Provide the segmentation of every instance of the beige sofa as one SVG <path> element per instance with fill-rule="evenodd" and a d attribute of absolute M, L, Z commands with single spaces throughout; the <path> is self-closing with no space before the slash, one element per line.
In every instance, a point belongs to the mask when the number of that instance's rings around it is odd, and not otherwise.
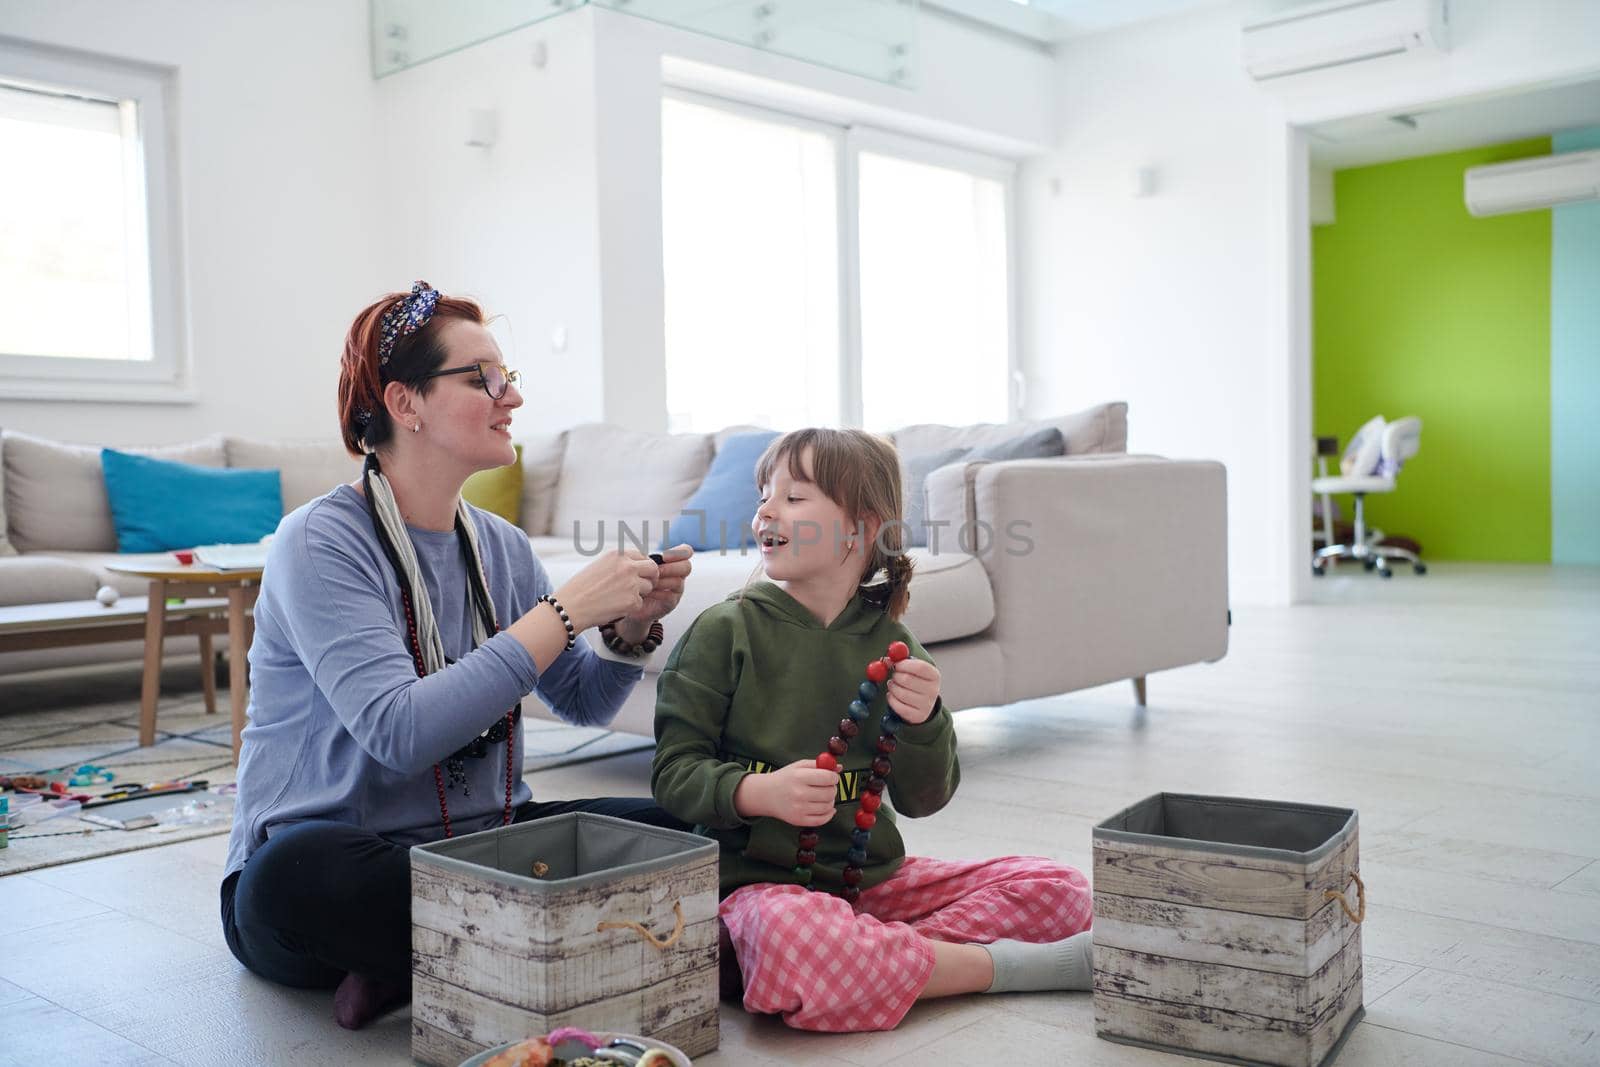
<path fill-rule="evenodd" d="M 927 481 L 927 519 L 966 536 L 942 532 L 937 547 L 912 549 L 916 562 L 907 622 L 942 666 L 947 701 L 955 708 L 1002 704 L 1127 679 L 1141 679 L 1155 671 L 1220 658 L 1227 650 L 1226 489 L 1221 464 L 1126 455 L 1126 405 L 1118 403 L 1028 424 L 965 427 L 913 426 L 892 435 L 905 455 L 987 444 L 1050 424 L 1061 428 L 1069 453 L 1059 458 L 956 464 L 936 469 Z M 705 475 L 720 442 L 738 427 L 714 435 L 646 433 L 588 424 L 555 434 L 523 436 L 523 529 L 557 586 L 623 535 L 656 543 Z M 118 557 L 96 449 L 7 432 L 0 436 L 5 532 L 15 555 L 0 555 L 0 606 L 91 597 L 101 583 L 137 595 L 143 583 L 105 570 Z M 338 445 L 267 443 L 220 437 L 146 452 L 211 466 L 274 467 L 282 472 L 285 511 L 356 475 L 357 465 Z M 617 718 L 617 729 L 650 734 L 656 676 L 669 650 L 700 611 L 741 587 L 757 570 L 754 552 L 700 552 L 681 607 L 666 620 L 667 642 Z M 137 658 L 139 648 L 127 644 L 0 655 L 0 675 L 74 663 Z"/>

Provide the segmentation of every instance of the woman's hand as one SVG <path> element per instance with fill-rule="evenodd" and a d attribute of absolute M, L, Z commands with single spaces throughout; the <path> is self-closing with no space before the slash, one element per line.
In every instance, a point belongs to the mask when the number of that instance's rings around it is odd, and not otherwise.
<path fill-rule="evenodd" d="M 650 591 L 643 596 L 640 606 L 627 614 L 617 625 L 618 633 L 623 640 L 635 644 L 645 639 L 649 626 L 674 610 L 680 601 L 685 587 L 685 579 L 692 569 L 691 558 L 695 551 L 685 543 L 662 552 L 664 562 L 656 568 Z"/>
<path fill-rule="evenodd" d="M 839 778 L 837 772 L 816 767 L 815 759 L 802 759 L 773 772 L 746 775 L 736 788 L 733 799 L 735 811 L 744 818 L 773 817 L 795 826 L 820 826 L 833 819 Z"/>
<path fill-rule="evenodd" d="M 659 569 L 653 561 L 637 553 L 608 552 L 599 556 L 553 594 L 567 612 L 575 630 L 582 631 L 640 611 L 654 591 Z"/>
<path fill-rule="evenodd" d="M 909 723 L 920 724 L 931 716 L 940 692 L 941 674 L 932 663 L 911 656 L 895 665 L 893 672 L 887 683 L 887 700 L 890 707 L 900 718 Z"/>

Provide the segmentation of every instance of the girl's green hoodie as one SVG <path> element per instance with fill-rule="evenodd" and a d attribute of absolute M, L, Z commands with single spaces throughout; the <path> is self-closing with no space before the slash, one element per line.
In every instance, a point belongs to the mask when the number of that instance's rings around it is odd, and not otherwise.
<path fill-rule="evenodd" d="M 746 884 L 801 881 L 795 874 L 798 828 L 775 818 L 744 819 L 734 811 L 733 793 L 745 774 L 770 772 L 823 752 L 865 678 L 866 663 L 883 656 L 892 640 L 906 641 L 913 656 L 932 662 L 929 655 L 903 625 L 857 595 L 827 627 L 777 585 L 761 581 L 703 612 L 675 648 L 658 682 L 652 788 L 657 803 L 721 843 L 721 890 L 724 895 Z M 910 817 L 931 815 L 947 804 L 960 780 L 953 724 L 941 700 L 926 723 L 900 727 L 884 804 L 871 833 L 861 886 L 866 889 L 889 878 L 904 860 L 904 846 L 890 808 Z M 887 701 L 881 688 L 840 766 L 841 776 L 834 818 L 820 827 L 812 882 L 822 888 L 839 888 L 863 785 L 867 782 Z"/>

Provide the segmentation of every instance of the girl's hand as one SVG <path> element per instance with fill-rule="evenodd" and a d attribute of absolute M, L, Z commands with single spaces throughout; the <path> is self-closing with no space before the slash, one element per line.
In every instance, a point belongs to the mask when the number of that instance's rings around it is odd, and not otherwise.
<path fill-rule="evenodd" d="M 823 825 L 834 817 L 839 776 L 836 772 L 817 768 L 814 759 L 803 759 L 770 773 L 746 775 L 735 789 L 734 804 L 736 812 L 745 818 L 774 817 L 792 825 L 806 827 Z"/>
<path fill-rule="evenodd" d="M 890 707 L 900 718 L 909 723 L 918 724 L 925 722 L 932 714 L 940 692 L 941 673 L 932 663 L 910 656 L 896 665 L 887 683 L 887 700 Z"/>

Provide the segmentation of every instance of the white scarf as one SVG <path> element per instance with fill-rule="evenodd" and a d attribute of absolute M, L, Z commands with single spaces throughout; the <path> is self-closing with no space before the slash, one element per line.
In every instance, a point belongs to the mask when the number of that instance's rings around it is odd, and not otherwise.
<path fill-rule="evenodd" d="M 447 664 L 433 607 L 422 580 L 416 554 L 390 485 L 374 458 L 370 456 L 365 472 L 365 484 L 379 531 L 401 572 L 399 576 L 410 597 L 425 675 L 435 673 Z M 469 560 L 469 597 L 476 602 L 480 596 L 490 617 L 487 623 L 494 624 L 494 610 L 482 565 L 475 524 L 464 501 L 457 501 L 456 528 L 459 536 L 465 535 Z M 471 613 L 473 647 L 481 646 L 490 637 L 483 611 L 475 605 Z"/>

